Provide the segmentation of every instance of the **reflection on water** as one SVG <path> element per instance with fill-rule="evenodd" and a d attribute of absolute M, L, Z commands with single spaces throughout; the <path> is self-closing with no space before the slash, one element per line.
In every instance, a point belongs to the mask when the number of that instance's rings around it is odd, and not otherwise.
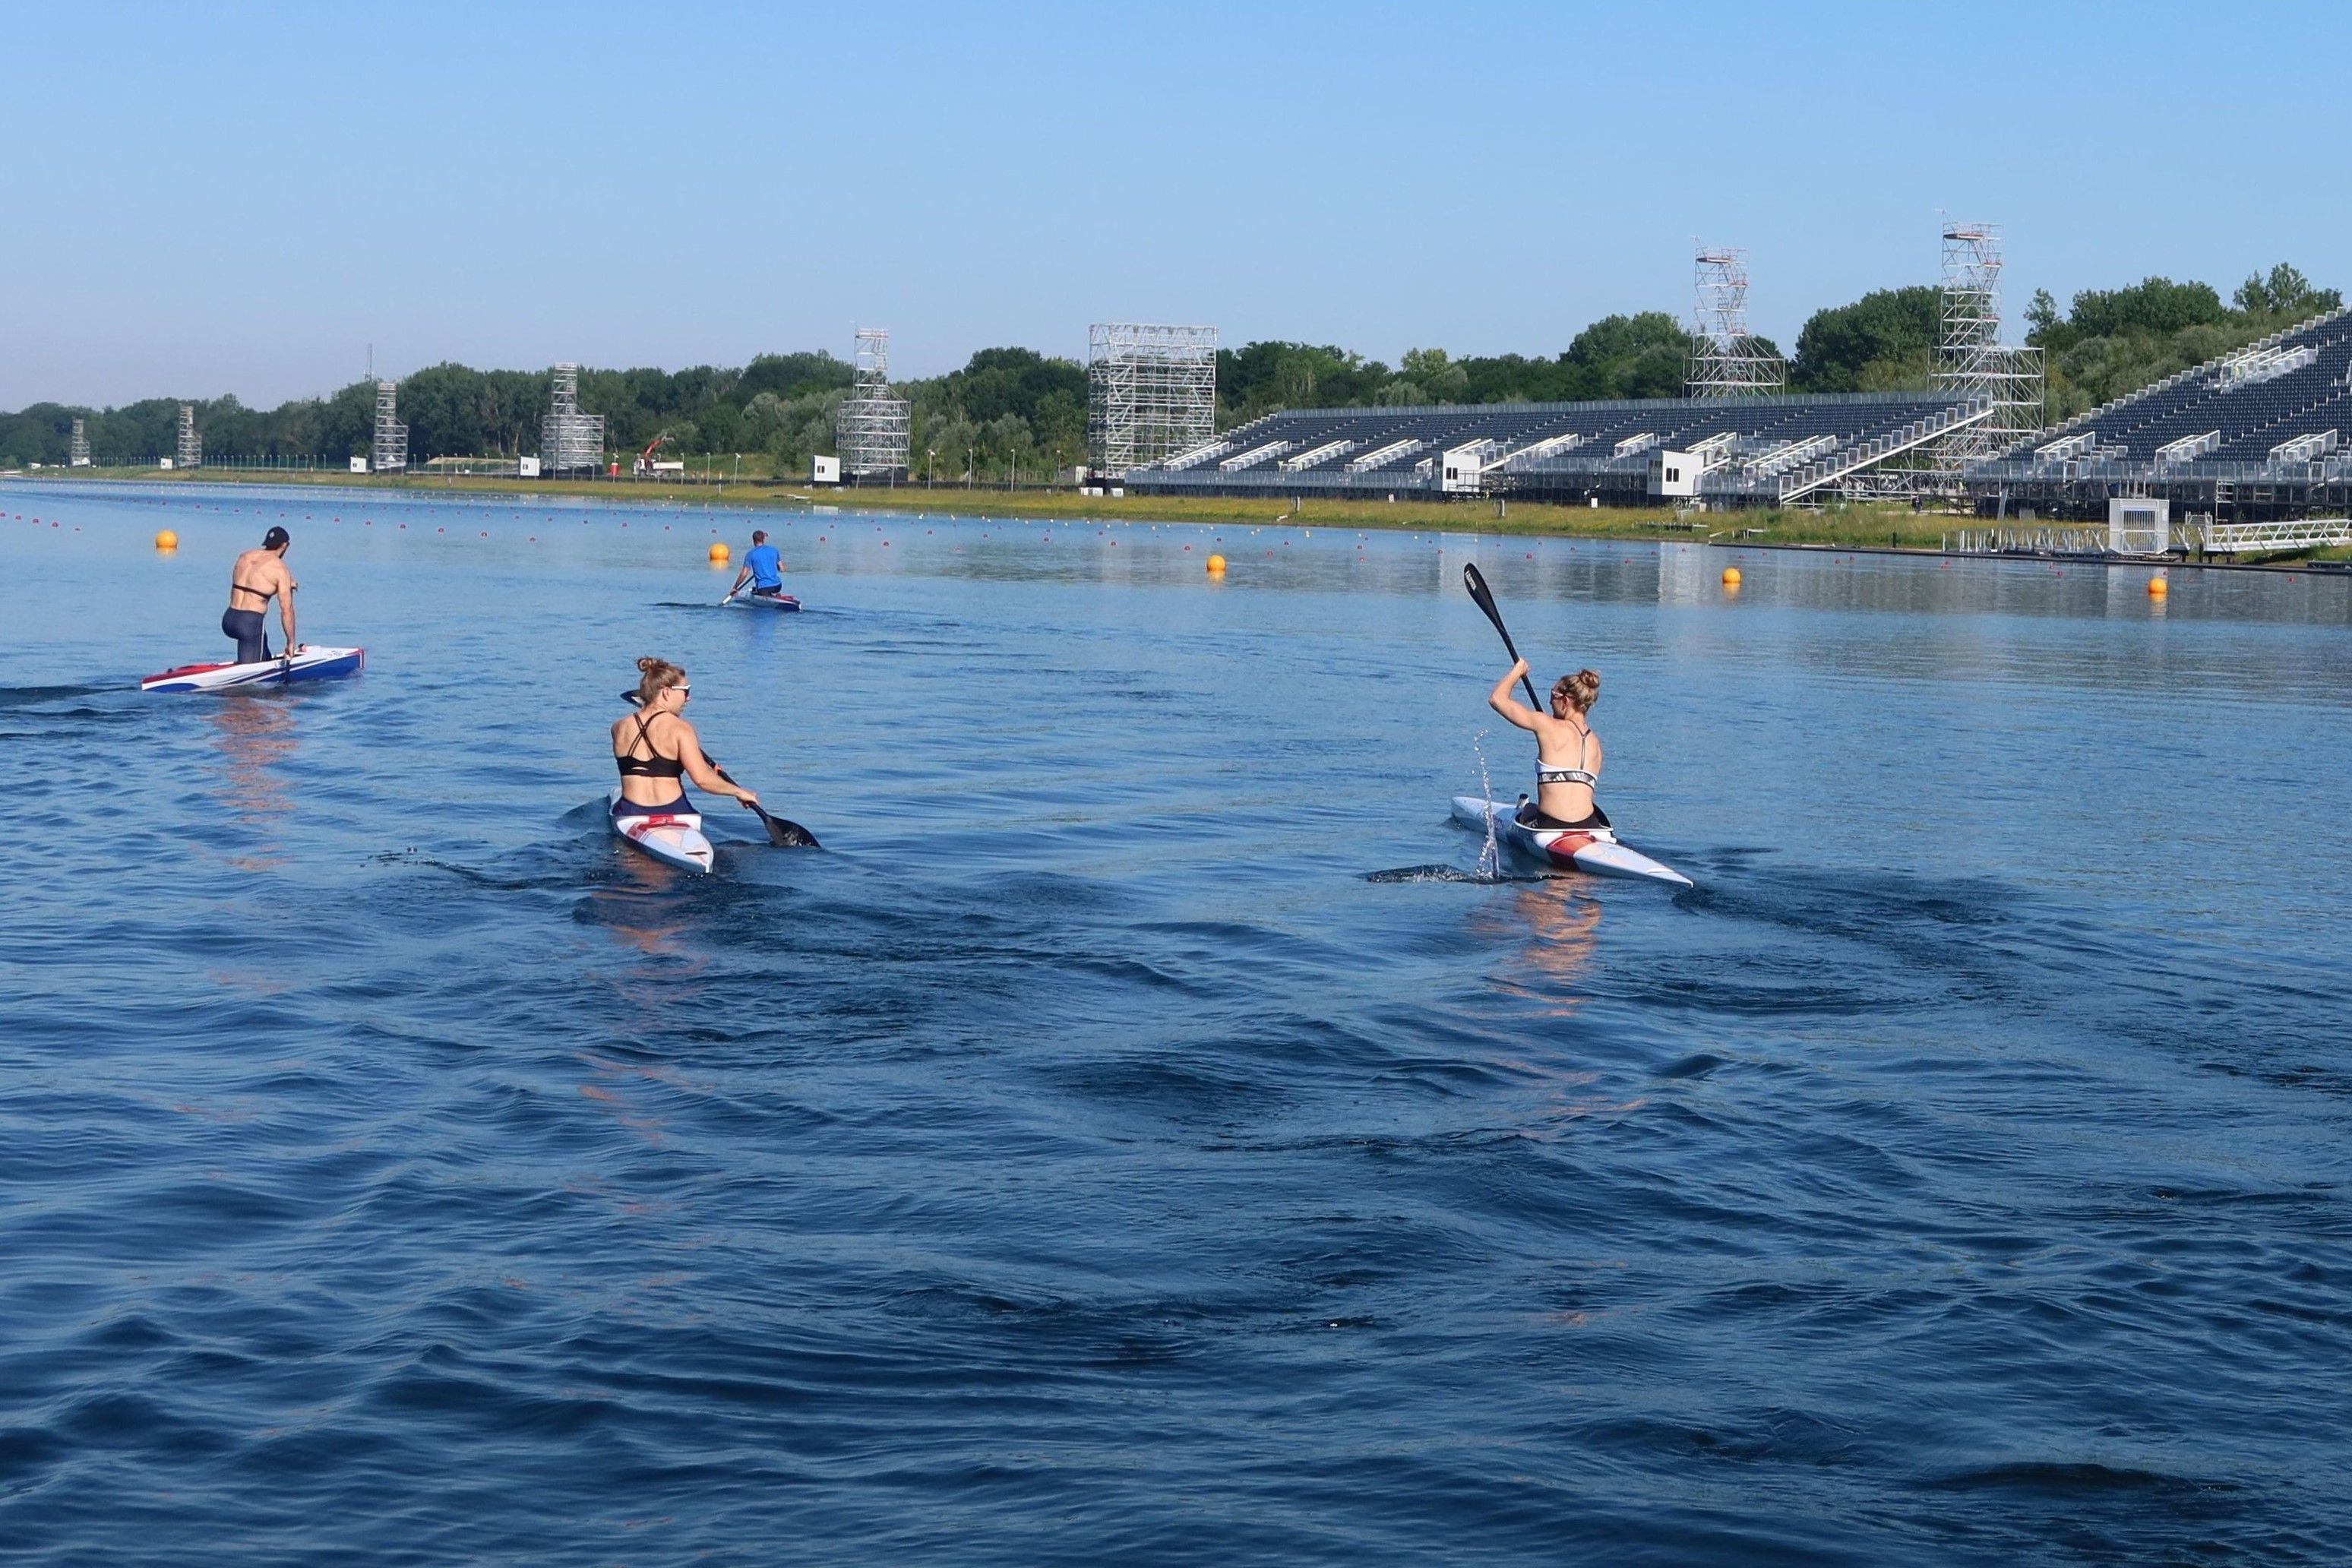
<path fill-rule="evenodd" d="M 299 739 L 294 693 L 257 691 L 195 697 L 208 705 L 222 766 L 212 793 L 227 813 L 229 821 L 248 837 L 249 853 L 229 857 L 229 863 L 246 871 L 273 870 L 284 863 L 276 831 L 292 803 L 293 795 L 283 774 L 283 765 L 295 754 Z"/>
<path fill-rule="evenodd" d="M 456 1558 L 681 1564 L 745 1557 L 1019 1565 L 1171 1554 L 1221 1562 L 2328 1562 L 2352 1530 L 2341 1495 L 2352 1081 L 2341 984 L 2352 840 L 2332 826 L 2352 757 L 2352 583 L 2180 571 L 2153 605 L 2141 570 L 1516 539 L 770 514 L 807 614 L 718 611 L 705 552 L 751 522 L 719 510 L 345 492 L 300 519 L 306 618 L 370 649 L 365 677 L 286 694 L 142 699 L 134 677 L 215 646 L 217 577 L 184 567 L 249 544 L 261 494 L 210 486 L 77 508 L 85 531 L 0 531 L 0 563 L 22 587 L 0 653 L 5 724 L 115 786 L 34 790 L 51 830 L 16 838 L 0 917 L 1 1194 L 0 1359 L 0 1532 L 29 1561 L 177 1563 L 233 1541 L 256 1563 Z M 1695 876 L 1697 893 L 1575 877 L 1475 880 L 1486 837 L 1445 811 L 1480 784 L 1479 732 L 1514 795 L 1530 754 L 1483 705 L 1504 656 L 1460 585 L 1475 555 L 1539 675 L 1601 669 L 1609 812 L 1628 841 Z M 698 727 L 740 777 L 824 837 L 822 854 L 774 852 L 727 811 L 716 875 L 674 873 L 609 837 L 604 730 L 645 652 L 693 670 Z M 159 521 L 182 534 L 181 570 L 151 562 Z"/>

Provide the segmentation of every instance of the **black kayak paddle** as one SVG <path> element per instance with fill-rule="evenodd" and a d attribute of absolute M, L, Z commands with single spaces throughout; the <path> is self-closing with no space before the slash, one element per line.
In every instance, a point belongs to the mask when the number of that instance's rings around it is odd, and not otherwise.
<path fill-rule="evenodd" d="M 797 823 L 773 816 L 758 804 L 749 801 L 740 803 L 761 820 L 772 846 L 780 847 L 822 847 L 814 834 Z M 705 752 L 705 760 L 718 775 L 730 784 L 738 784 L 725 768 Z M 621 693 L 624 700 L 635 706 L 639 702 L 634 689 Z"/>
<path fill-rule="evenodd" d="M 1522 658 L 1504 624 L 1488 586 L 1475 563 L 1465 563 L 1464 569 L 1465 584 L 1471 596 L 1495 627 L 1516 663 Z M 1532 709 L 1538 713 L 1549 712 L 1548 708 L 1537 699 L 1537 694 L 1528 677 L 1524 674 L 1520 678 Z"/>

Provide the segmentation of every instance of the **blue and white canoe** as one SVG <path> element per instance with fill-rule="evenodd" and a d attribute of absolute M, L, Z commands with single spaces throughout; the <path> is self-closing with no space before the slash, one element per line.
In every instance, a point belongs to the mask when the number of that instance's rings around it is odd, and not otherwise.
<path fill-rule="evenodd" d="M 796 597 L 780 593 L 770 595 L 751 590 L 735 595 L 729 603 L 733 605 L 786 612 L 797 612 L 803 608 Z"/>
<path fill-rule="evenodd" d="M 1464 795 L 1452 798 L 1452 816 L 1460 824 L 1485 833 L 1491 827 L 1496 844 L 1526 861 L 1601 876 L 1648 880 L 1683 887 L 1695 886 L 1689 878 L 1618 842 L 1612 828 L 1539 828 L 1519 820 L 1519 811 L 1530 808 L 1526 801 L 1505 803 Z"/>
<path fill-rule="evenodd" d="M 363 668 L 364 654 L 361 647 L 305 647 L 287 657 L 251 663 L 209 663 L 181 667 L 142 679 L 141 689 L 149 692 L 214 691 L 356 676 Z"/>
<path fill-rule="evenodd" d="M 622 793 L 616 784 L 609 789 L 607 813 L 612 833 L 657 860 L 685 871 L 707 874 L 712 870 L 715 855 L 713 846 L 701 830 L 703 818 L 698 812 L 661 813 L 635 810 L 616 814 L 614 808 L 622 805 Z"/>

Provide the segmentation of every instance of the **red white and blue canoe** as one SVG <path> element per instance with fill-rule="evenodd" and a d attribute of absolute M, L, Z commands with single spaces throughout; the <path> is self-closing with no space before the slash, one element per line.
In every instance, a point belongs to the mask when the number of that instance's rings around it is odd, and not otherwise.
<path fill-rule="evenodd" d="M 252 663 L 208 663 L 181 667 L 142 679 L 142 691 L 157 692 L 214 691 L 249 687 L 344 678 L 361 673 L 364 660 L 363 648 L 308 647 L 289 657 Z"/>
<path fill-rule="evenodd" d="M 803 608 L 796 597 L 787 595 L 767 595 L 747 592 L 737 595 L 729 602 L 734 605 L 788 612 L 797 612 Z"/>
<path fill-rule="evenodd" d="M 1694 886 L 1689 878 L 1618 842 L 1612 827 L 1550 829 L 1531 827 L 1517 819 L 1520 805 L 1464 795 L 1452 798 L 1452 816 L 1463 825 L 1486 833 L 1491 824 L 1496 843 L 1524 858 L 1554 868 L 1602 876 L 1655 881 L 1681 887 Z"/>
<path fill-rule="evenodd" d="M 695 812 L 635 815 L 614 815 L 610 808 L 622 801 L 621 791 L 616 784 L 608 791 L 608 818 L 614 834 L 661 862 L 689 872 L 709 873 L 715 858 L 713 847 L 701 831 L 702 816 Z"/>

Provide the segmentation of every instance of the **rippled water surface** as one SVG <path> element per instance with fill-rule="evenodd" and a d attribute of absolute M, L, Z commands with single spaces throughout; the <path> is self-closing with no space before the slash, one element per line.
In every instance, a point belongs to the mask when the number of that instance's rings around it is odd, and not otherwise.
<path fill-rule="evenodd" d="M 54 1563 L 774 1563 L 2342 1562 L 2352 1460 L 2352 1049 L 2343 994 L 2352 881 L 2352 584 L 2184 572 L 2157 605 L 2142 571 L 1746 552 L 1728 597 L 1721 548 L 810 515 L 775 523 L 805 615 L 721 610 L 706 545 L 748 531 L 740 514 L 263 490 L 0 487 L 0 730 L 16 762 L 0 953 L 0 1541 Z M 1477 559 L 1541 672 L 1599 668 L 1610 809 L 1628 839 L 1695 877 L 1696 891 L 1573 879 L 1482 881 L 1449 794 L 1524 787 L 1532 749 L 1482 706 L 1504 660 L 1457 579 Z M 715 877 L 670 874 L 604 834 L 604 731 L 644 652 L 686 663 L 708 746 L 826 848 L 779 852 L 730 808 Z M 218 653 L 227 560 L 284 514 L 310 640 L 367 646 L 362 679 L 239 698 L 141 696 L 140 674 Z"/>

